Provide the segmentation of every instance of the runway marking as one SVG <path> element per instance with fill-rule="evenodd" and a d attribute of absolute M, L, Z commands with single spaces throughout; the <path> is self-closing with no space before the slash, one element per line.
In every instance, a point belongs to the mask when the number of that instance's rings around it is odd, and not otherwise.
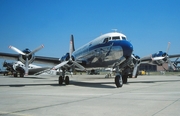
<path fill-rule="evenodd" d="M 0 111 L 0 115 L 9 115 L 22 116 L 31 116 L 33 115 L 24 114 L 16 113 L 6 112 Z"/>

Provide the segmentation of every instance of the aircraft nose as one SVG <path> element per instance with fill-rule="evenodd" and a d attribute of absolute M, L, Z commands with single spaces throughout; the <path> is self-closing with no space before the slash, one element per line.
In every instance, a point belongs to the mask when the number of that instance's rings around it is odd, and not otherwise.
<path fill-rule="evenodd" d="M 123 55 L 124 57 L 128 57 L 131 56 L 131 55 L 133 51 L 133 45 L 128 41 L 123 41 L 122 40 L 123 44 L 121 44 L 123 51 Z"/>

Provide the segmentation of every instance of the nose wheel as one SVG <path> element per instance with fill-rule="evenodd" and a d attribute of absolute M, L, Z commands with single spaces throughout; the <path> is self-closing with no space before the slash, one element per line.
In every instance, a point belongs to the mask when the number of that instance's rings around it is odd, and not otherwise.
<path fill-rule="evenodd" d="M 123 82 L 122 77 L 121 75 L 116 75 L 115 80 L 116 87 L 118 88 L 123 86 Z"/>
<path fill-rule="evenodd" d="M 123 86 L 123 80 L 121 75 L 120 72 L 119 66 L 116 66 L 116 70 L 115 83 L 116 87 L 118 88 Z"/>

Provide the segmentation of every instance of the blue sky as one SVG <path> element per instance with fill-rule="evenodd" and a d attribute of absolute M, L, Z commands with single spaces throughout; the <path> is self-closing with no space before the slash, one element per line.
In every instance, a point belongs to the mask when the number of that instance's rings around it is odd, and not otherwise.
<path fill-rule="evenodd" d="M 36 48 L 42 44 L 45 46 L 42 50 L 36 53 L 36 55 L 54 57 L 60 57 L 69 51 L 69 45 L 70 35 L 73 34 L 75 39 L 75 48 L 79 47 L 102 34 L 112 31 L 113 28 L 118 29 L 118 31 L 126 35 L 128 39 L 133 45 L 134 49 L 134 53 L 141 57 L 146 56 L 159 51 L 159 50 L 166 51 L 168 42 L 171 42 L 171 46 L 168 54 L 179 54 L 180 52 L 180 0 L 0 0 L 0 52 L 16 53 L 8 48 L 9 45 L 13 45 L 21 50 L 28 48 L 32 50 Z"/>

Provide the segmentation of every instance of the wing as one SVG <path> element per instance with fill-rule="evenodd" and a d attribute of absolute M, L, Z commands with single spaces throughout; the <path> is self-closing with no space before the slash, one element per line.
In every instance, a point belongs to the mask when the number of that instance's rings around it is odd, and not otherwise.
<path fill-rule="evenodd" d="M 59 58 L 51 57 L 37 56 L 35 56 L 34 64 L 35 63 L 48 64 L 52 65 L 56 65 L 62 62 L 61 61 Z"/>
<path fill-rule="evenodd" d="M 140 59 L 142 63 L 147 63 L 152 61 L 152 57 L 151 56 L 148 56 L 144 57 Z M 180 57 L 180 54 L 177 54 L 173 55 L 168 55 L 169 58 L 176 58 Z M 157 57 L 156 59 L 158 59 Z"/>
<path fill-rule="evenodd" d="M 4 59 L 13 60 L 18 60 L 19 54 L 18 54 L 4 53 L 0 52 L 0 58 Z"/>
<path fill-rule="evenodd" d="M 176 58 L 180 57 L 180 54 L 177 54 L 173 55 L 169 55 L 169 58 Z"/>
<path fill-rule="evenodd" d="M 150 56 L 145 56 L 147 57 L 140 58 L 141 63 L 150 63 L 152 61 L 152 57 Z"/>
<path fill-rule="evenodd" d="M 49 64 L 53 65 L 57 65 L 57 64 L 61 63 L 61 62 L 59 58 L 51 57 L 37 56 L 35 56 L 35 58 L 34 63 Z M 4 53 L 0 52 L 0 58 L 4 59 L 13 60 L 18 60 L 19 58 L 19 54 Z"/>

